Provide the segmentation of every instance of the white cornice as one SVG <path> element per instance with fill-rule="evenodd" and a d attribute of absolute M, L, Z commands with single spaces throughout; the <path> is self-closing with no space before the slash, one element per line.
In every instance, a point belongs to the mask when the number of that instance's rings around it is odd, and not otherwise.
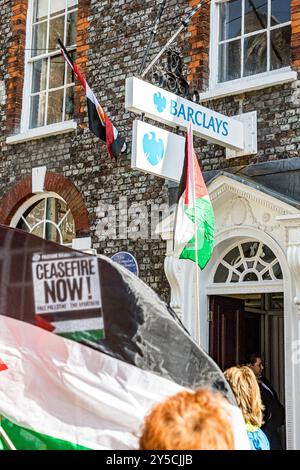
<path fill-rule="evenodd" d="M 68 132 L 73 131 L 77 128 L 77 123 L 71 120 L 60 123 L 53 124 L 34 129 L 31 129 L 25 132 L 16 135 L 10 136 L 6 139 L 6 144 L 17 144 L 29 141 L 61 134 Z"/>
<path fill-rule="evenodd" d="M 260 187 L 254 188 L 243 183 L 232 179 L 224 175 L 219 175 L 208 187 L 209 194 L 213 204 L 222 196 L 226 193 L 230 193 L 234 195 L 237 195 L 258 205 L 275 212 L 279 215 L 295 214 L 299 214 L 299 210 L 292 206 L 276 198 L 265 193 L 258 188 Z"/>

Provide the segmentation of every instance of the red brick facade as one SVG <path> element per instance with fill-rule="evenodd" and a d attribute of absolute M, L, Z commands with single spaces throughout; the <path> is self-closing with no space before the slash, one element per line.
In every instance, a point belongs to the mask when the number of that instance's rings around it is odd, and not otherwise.
<path fill-rule="evenodd" d="M 19 132 L 21 118 L 24 75 L 25 46 L 26 44 L 26 24 L 28 1 L 12 0 L 12 12 L 11 21 L 12 39 L 8 53 L 7 66 L 7 72 L 10 77 L 8 81 L 7 92 L 7 133 L 8 135 Z"/>
<path fill-rule="evenodd" d="M 291 46 L 292 64 L 292 68 L 300 68 L 300 4 L 299 0 L 291 0 L 291 10 L 292 32 Z"/>
<path fill-rule="evenodd" d="M 76 53 L 76 63 L 81 72 L 85 76 L 87 71 L 88 57 L 89 46 L 88 41 L 90 22 L 88 21 L 90 0 L 79 0 L 78 5 L 77 38 L 76 43 L 77 44 Z M 75 92 L 74 96 L 75 100 L 74 106 L 75 114 L 75 119 L 80 123 L 82 123 L 85 116 L 86 116 L 85 105 L 85 95 L 81 85 L 77 79 L 75 85 Z M 85 125 L 79 124 L 83 127 Z"/>
<path fill-rule="evenodd" d="M 72 182 L 61 175 L 47 171 L 45 180 L 44 189 L 47 191 L 53 191 L 62 197 L 67 204 L 74 218 L 75 223 L 76 235 L 85 235 L 89 234 L 89 226 L 88 213 L 83 198 L 78 190 Z M 16 184 L 0 201 L 0 223 L 9 225 L 12 218 L 16 211 L 26 200 L 32 196 L 32 177 L 28 175 L 28 177 Z"/>
<path fill-rule="evenodd" d="M 199 91 L 203 91 L 208 87 L 209 73 L 209 58 L 210 36 L 210 1 L 207 1 L 194 16 L 188 30 L 191 35 L 189 39 L 191 51 L 191 61 L 189 64 L 189 71 L 188 80 L 191 84 L 191 88 Z M 198 0 L 189 0 L 190 7 L 193 8 L 198 4 Z"/>

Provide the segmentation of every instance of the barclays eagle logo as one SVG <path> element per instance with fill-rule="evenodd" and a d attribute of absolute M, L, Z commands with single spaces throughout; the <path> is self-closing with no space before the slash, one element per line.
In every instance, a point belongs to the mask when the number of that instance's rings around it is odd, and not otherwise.
<path fill-rule="evenodd" d="M 156 108 L 158 112 L 163 112 L 166 107 L 166 98 L 161 96 L 161 94 L 162 93 L 158 92 L 153 95 L 153 101 Z"/>
<path fill-rule="evenodd" d="M 143 140 L 143 149 L 146 157 L 149 163 L 154 166 L 156 165 L 163 159 L 164 155 L 164 145 L 163 140 L 159 138 L 157 141 L 155 132 L 150 132 L 151 137 L 150 138 L 148 133 L 144 135 Z"/>

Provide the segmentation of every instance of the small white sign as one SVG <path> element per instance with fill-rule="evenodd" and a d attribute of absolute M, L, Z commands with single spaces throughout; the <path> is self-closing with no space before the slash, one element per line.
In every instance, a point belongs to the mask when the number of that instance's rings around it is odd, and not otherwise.
<path fill-rule="evenodd" d="M 164 178 L 179 182 L 181 177 L 185 151 L 185 138 L 144 122 L 136 120 L 133 125 L 132 152 L 132 157 L 131 164 L 132 168 Z"/>
<path fill-rule="evenodd" d="M 0 79 L 0 106 L 4 105 L 5 103 L 5 90 L 4 81 L 1 81 Z"/>
<path fill-rule="evenodd" d="M 195 134 L 209 141 L 234 150 L 244 150 L 244 128 L 243 123 L 202 106 L 134 77 L 131 77 L 126 79 L 126 91 L 125 106 L 127 110 L 140 114 L 144 114 L 149 117 L 155 120 L 169 125 L 174 127 L 178 126 L 184 129 L 191 123 Z"/>
<path fill-rule="evenodd" d="M 44 192 L 44 187 L 45 179 L 47 168 L 46 166 L 42 166 L 40 167 L 36 167 L 32 168 L 32 192 L 35 193 Z"/>
<path fill-rule="evenodd" d="M 101 307 L 100 285 L 97 258 L 84 256 L 70 257 L 70 253 L 62 253 L 48 255 L 38 254 L 34 255 L 32 265 L 35 303 L 36 314 L 39 314 L 96 309 Z"/>

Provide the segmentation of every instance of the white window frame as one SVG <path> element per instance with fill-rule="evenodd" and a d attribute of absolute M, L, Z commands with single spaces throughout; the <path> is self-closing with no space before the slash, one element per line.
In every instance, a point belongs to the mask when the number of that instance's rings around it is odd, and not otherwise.
<path fill-rule="evenodd" d="M 250 91 L 278 84 L 285 83 L 297 80 L 297 72 L 293 71 L 290 66 L 278 69 L 244 77 L 229 81 L 223 82 L 218 82 L 219 66 L 219 31 L 220 13 L 219 4 L 226 3 L 231 0 L 212 0 L 211 5 L 210 22 L 211 26 L 210 31 L 210 68 L 209 91 L 200 94 L 200 100 L 203 101 L 224 96 Z M 270 18 L 268 15 L 268 28 L 261 31 L 267 31 L 269 44 L 270 27 Z M 278 28 L 291 24 L 291 22 L 286 22 L 272 28 L 272 30 Z M 270 55 L 268 49 L 268 69 L 270 62 Z M 257 31 L 244 36 L 249 36 L 257 34 Z M 241 70 L 243 65 L 241 56 Z"/>
<path fill-rule="evenodd" d="M 34 0 L 28 0 L 27 20 L 26 29 L 26 43 L 24 71 L 24 76 L 23 99 L 21 118 L 20 134 L 13 139 L 8 138 L 7 143 L 16 143 L 25 139 L 21 137 L 25 134 L 26 136 L 25 140 L 33 139 L 50 135 L 53 133 L 59 133 L 59 127 L 61 126 L 61 131 L 66 132 L 72 130 L 76 127 L 73 120 L 63 120 L 59 122 L 34 128 L 29 128 L 30 120 L 30 105 L 32 78 L 32 63 L 37 60 L 39 60 L 57 55 L 57 51 L 43 54 L 36 57 L 31 57 L 32 37 L 33 12 Z M 48 93 L 47 94 L 46 102 L 45 119 L 47 118 Z M 47 76 L 47 86 L 46 90 L 48 91 L 49 79 L 49 69 L 48 67 Z M 64 95 L 63 117 L 65 113 L 65 97 Z M 64 30 L 64 35 L 66 31 L 66 23 L 65 21 Z M 49 37 L 49 29 L 47 34 Z M 69 65 L 65 64 L 65 68 Z M 48 43 L 48 37 L 47 38 L 47 45 Z M 64 83 L 64 89 L 66 86 Z M 75 44 L 74 51 L 76 48 Z M 50 2 L 48 7 L 50 7 Z M 59 89 L 63 87 L 58 87 Z"/>
<path fill-rule="evenodd" d="M 60 200 L 67 205 L 66 201 L 59 195 L 54 192 L 46 192 L 42 194 L 37 194 L 31 197 L 27 200 L 21 205 L 13 216 L 9 226 L 16 228 L 18 224 L 24 214 L 34 203 L 53 198 Z M 52 219 L 47 219 L 46 214 L 46 202 L 45 204 L 45 209 L 43 218 L 39 221 L 33 226 L 30 226 L 23 217 L 23 220 L 29 229 L 29 234 L 39 225 L 43 225 L 43 239 L 45 239 L 45 233 L 46 223 L 49 223 L 55 227 L 59 234 L 60 240 L 60 244 L 72 247 L 72 243 L 63 243 L 63 238 L 62 233 L 60 227 L 64 221 L 71 211 L 69 208 L 66 213 L 57 225 Z M 74 238 L 76 238 L 76 234 Z"/>

